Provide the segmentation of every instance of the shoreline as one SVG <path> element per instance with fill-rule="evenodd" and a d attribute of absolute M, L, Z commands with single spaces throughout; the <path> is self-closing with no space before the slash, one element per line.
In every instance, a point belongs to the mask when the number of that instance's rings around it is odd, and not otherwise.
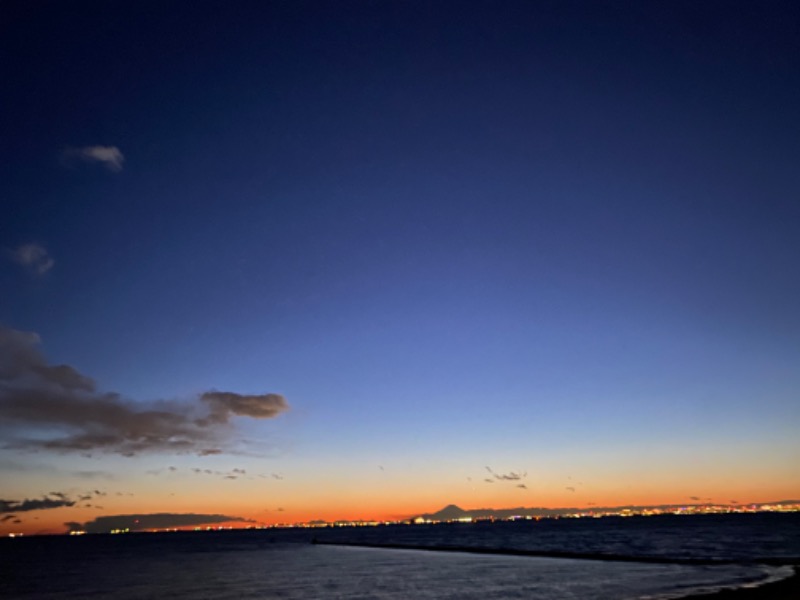
<path fill-rule="evenodd" d="M 672 558 L 663 558 L 655 556 L 645 556 L 599 553 L 592 553 L 530 550 L 510 548 L 495 548 L 475 546 L 464 546 L 442 545 L 433 546 L 416 544 L 328 541 L 312 538 L 311 543 L 317 545 L 322 545 L 401 550 L 408 550 L 436 552 L 479 554 L 507 556 L 515 556 L 611 562 L 622 562 L 698 566 L 722 566 L 752 564 L 768 564 L 762 561 L 748 561 L 716 559 Z"/>
<path fill-rule="evenodd" d="M 794 570 L 793 574 L 783 579 L 752 587 L 725 588 L 715 592 L 703 593 L 684 596 L 679 600 L 795 600 L 800 597 L 800 564 L 791 565 Z"/>
<path fill-rule="evenodd" d="M 315 538 L 310 543 L 318 545 L 341 546 L 383 549 L 416 550 L 439 552 L 460 552 L 474 554 L 479 554 L 586 560 L 655 564 L 710 565 L 763 564 L 773 566 L 791 566 L 794 572 L 786 578 L 761 584 L 751 587 L 726 587 L 714 592 L 703 592 L 680 597 L 679 600 L 795 600 L 800 598 L 800 560 L 793 559 L 783 561 L 771 560 L 746 562 L 733 560 L 705 559 L 672 559 L 642 556 L 565 552 L 551 552 L 515 549 L 502 549 L 461 546 L 430 546 L 410 544 L 372 543 L 326 541 Z"/>

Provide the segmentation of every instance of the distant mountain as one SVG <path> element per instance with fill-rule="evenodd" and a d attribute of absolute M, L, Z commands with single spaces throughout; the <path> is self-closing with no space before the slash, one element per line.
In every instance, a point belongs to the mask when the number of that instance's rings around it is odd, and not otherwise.
<path fill-rule="evenodd" d="M 456 505 L 450 504 L 442 509 L 429 515 L 422 515 L 422 517 L 430 520 L 445 521 L 474 517 L 472 514 L 465 511 Z"/>

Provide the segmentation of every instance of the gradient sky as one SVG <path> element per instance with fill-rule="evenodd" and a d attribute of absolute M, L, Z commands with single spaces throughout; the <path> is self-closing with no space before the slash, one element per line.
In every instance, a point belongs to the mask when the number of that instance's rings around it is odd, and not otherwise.
<path fill-rule="evenodd" d="M 0 8 L 0 203 L 0 533 L 51 531 L 117 514 L 184 513 L 238 517 L 259 522 L 409 516 L 455 503 L 465 508 L 691 502 L 690 498 L 751 502 L 800 497 L 800 11 L 796 2 L 245 2 L 215 3 L 5 1 Z"/>

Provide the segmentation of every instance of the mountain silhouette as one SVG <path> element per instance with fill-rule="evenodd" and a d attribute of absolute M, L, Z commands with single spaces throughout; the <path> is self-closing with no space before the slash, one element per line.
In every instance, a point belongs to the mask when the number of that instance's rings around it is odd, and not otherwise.
<path fill-rule="evenodd" d="M 454 504 L 450 504 L 435 513 L 423 515 L 423 517 L 430 520 L 441 521 L 457 520 L 464 518 L 468 518 L 472 516 L 471 514 Z"/>

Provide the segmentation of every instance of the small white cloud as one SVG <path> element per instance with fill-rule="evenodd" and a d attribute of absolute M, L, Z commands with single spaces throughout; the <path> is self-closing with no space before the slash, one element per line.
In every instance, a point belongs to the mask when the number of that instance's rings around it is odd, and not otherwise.
<path fill-rule="evenodd" d="M 68 158 L 75 158 L 85 162 L 97 162 L 101 163 L 107 168 L 112 171 L 117 172 L 121 171 L 125 157 L 117 146 L 99 146 L 88 146 L 80 148 L 69 148 L 64 155 Z"/>
<path fill-rule="evenodd" d="M 54 265 L 54 260 L 43 246 L 35 243 L 29 243 L 20 246 L 12 252 L 12 256 L 13 260 L 22 266 L 39 275 L 42 275 L 49 271 Z"/>

